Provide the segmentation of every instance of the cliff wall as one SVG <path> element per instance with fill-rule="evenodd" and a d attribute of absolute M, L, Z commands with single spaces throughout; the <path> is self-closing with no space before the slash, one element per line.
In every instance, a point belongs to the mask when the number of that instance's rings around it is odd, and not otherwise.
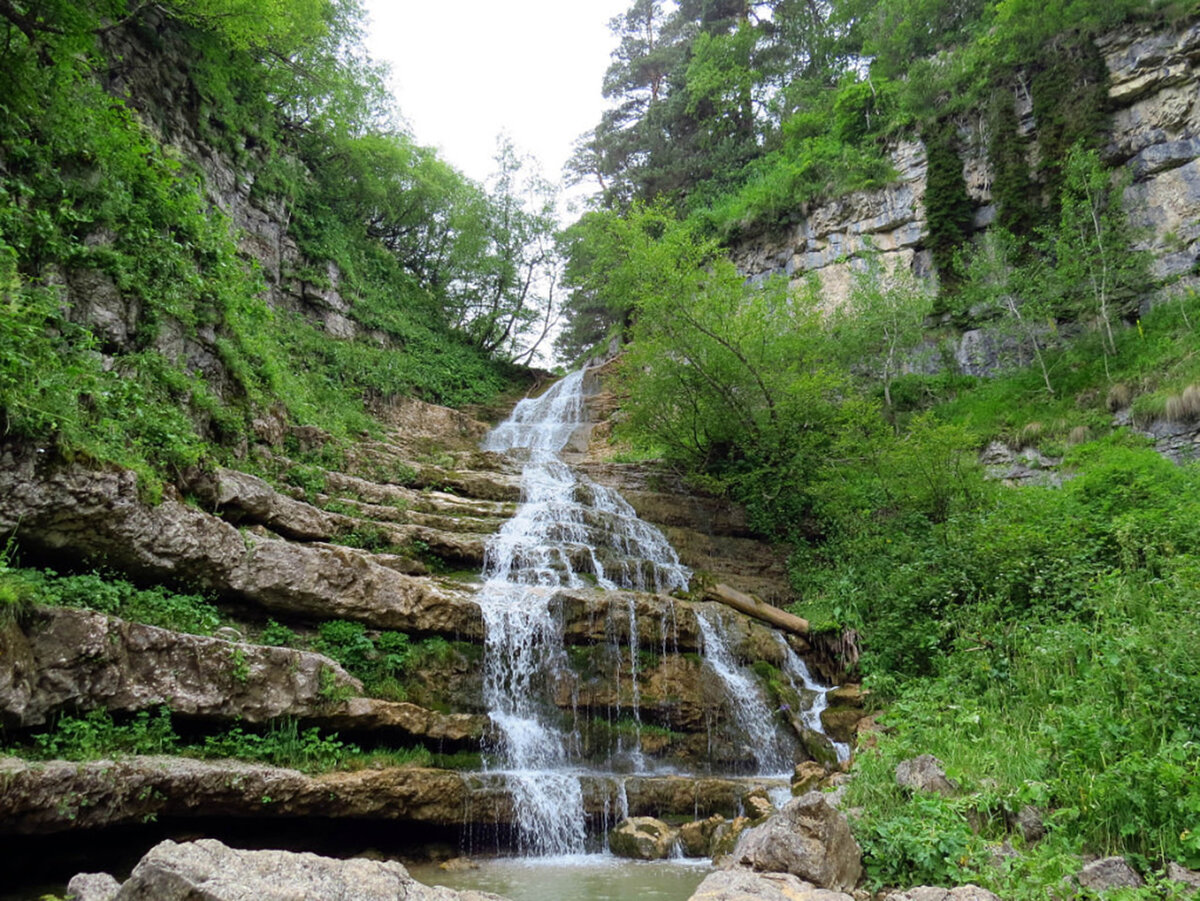
<path fill-rule="evenodd" d="M 1132 224 L 1143 234 L 1142 246 L 1153 254 L 1153 275 L 1176 284 L 1200 285 L 1200 23 L 1192 21 L 1167 32 L 1128 27 L 1106 36 L 1097 43 L 1108 67 L 1111 129 L 1105 155 L 1110 163 L 1126 166 L 1133 177 L 1125 201 Z M 887 188 L 853 193 L 816 206 L 790 232 L 746 239 L 733 248 L 733 260 L 750 279 L 761 280 L 781 274 L 796 282 L 815 272 L 827 302 L 835 305 L 847 296 L 852 272 L 867 251 L 879 251 L 888 269 L 901 268 L 922 277 L 934 276 L 924 202 L 927 168 L 924 146 L 914 141 L 900 144 L 891 154 L 898 179 Z M 996 217 L 991 193 L 992 173 L 985 154 L 986 136 L 978 123 L 963 131 L 965 182 L 975 206 L 974 226 L 985 229 Z M 1023 131 L 1037 136 L 1030 96 L 1016 98 Z"/>

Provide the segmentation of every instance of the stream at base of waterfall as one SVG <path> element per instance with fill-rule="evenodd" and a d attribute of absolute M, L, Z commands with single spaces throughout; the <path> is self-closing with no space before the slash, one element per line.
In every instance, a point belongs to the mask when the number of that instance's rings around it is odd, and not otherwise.
<path fill-rule="evenodd" d="M 493 726 L 488 752 L 494 762 L 490 773 L 504 778 L 513 797 L 517 851 L 528 857 L 583 855 L 587 838 L 578 739 L 561 728 L 552 698 L 555 680 L 568 670 L 562 629 L 551 612 L 551 601 L 558 590 L 592 588 L 668 593 L 687 588 L 690 574 L 660 530 L 642 520 L 619 494 L 576 473 L 560 456 L 575 431 L 585 423 L 584 370 L 565 377 L 539 398 L 520 401 L 511 416 L 488 435 L 482 448 L 508 454 L 522 462 L 522 501 L 516 513 L 486 545 L 483 585 L 477 596 L 485 624 L 484 697 Z M 752 751 L 759 773 L 790 776 L 792 754 L 755 682 L 726 646 L 718 614 L 698 611 L 705 663 L 724 683 L 728 710 Z M 814 700 L 804 719 L 818 732 L 825 690 L 813 682 L 799 656 L 786 648 L 786 676 Z M 640 726 L 636 695 L 638 650 L 634 603 L 629 601 L 629 666 L 634 688 L 633 719 Z M 635 772 L 644 771 L 646 763 L 635 749 L 627 762 Z M 618 796 L 613 814 L 623 816 Z"/>

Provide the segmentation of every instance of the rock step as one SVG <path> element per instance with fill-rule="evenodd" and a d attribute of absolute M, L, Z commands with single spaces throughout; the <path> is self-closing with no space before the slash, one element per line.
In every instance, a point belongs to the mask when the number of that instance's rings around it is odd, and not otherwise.
<path fill-rule="evenodd" d="M 207 507 L 221 514 L 222 518 L 235 524 L 254 523 L 283 537 L 304 541 L 325 541 L 369 529 L 394 546 L 403 547 L 419 542 L 431 553 L 450 563 L 478 568 L 482 566 L 484 546 L 488 535 L 499 529 L 504 518 L 495 515 L 487 517 L 409 513 L 394 506 L 372 505 L 368 509 L 377 516 L 352 516 L 328 511 L 278 492 L 262 479 L 233 470 L 219 469 L 192 474 L 187 485 L 189 491 Z M 325 495 L 326 504 L 333 499 Z"/>
<path fill-rule="evenodd" d="M 129 713 L 168 705 L 173 713 L 226 724 L 232 722 L 265 723 L 281 717 L 293 717 L 324 728 L 455 744 L 478 744 L 488 724 L 486 715 L 442 714 L 409 703 L 359 697 L 331 701 L 330 697 L 347 692 L 360 693 L 362 686 L 331 659 L 317 653 L 234 642 L 133 623 L 86 609 L 37 607 L 28 614 L 20 628 L 14 622 L 0 632 L 0 723 L 17 729 L 45 724 L 57 711 L 98 709 Z"/>
<path fill-rule="evenodd" d="M 470 774 L 426 768 L 390 768 L 308 775 L 295 770 L 231 761 L 204 761 L 178 757 L 148 756 L 84 762 L 56 761 L 33 763 L 13 758 L 0 758 L 0 779 L 6 788 L 0 799 L 0 835 L 35 835 L 143 822 L 152 817 L 322 818 L 395 821 L 457 827 L 510 825 L 514 820 L 514 800 L 502 774 Z M 774 780 L 669 776 L 616 777 L 599 774 L 582 776 L 585 809 L 590 816 L 601 819 L 614 810 L 623 787 L 631 816 L 686 817 L 735 816 L 744 797 L 758 788 L 784 788 L 787 783 Z"/>

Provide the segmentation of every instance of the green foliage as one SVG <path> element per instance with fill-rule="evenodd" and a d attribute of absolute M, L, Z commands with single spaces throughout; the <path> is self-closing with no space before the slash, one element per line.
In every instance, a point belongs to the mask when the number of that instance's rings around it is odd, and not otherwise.
<path fill-rule="evenodd" d="M 1064 186 L 1066 161 L 1073 148 L 1089 151 L 1098 150 L 1102 145 L 1108 123 L 1107 105 L 1107 67 L 1091 36 L 1068 32 L 1053 39 L 1040 56 L 1043 66 L 1032 80 L 1033 112 L 1038 124 L 1039 173 L 1046 188 L 1052 220 L 1059 210 L 1059 198 Z"/>
<path fill-rule="evenodd" d="M 1063 177 L 1058 228 L 1051 237 L 1057 288 L 1064 308 L 1083 318 L 1094 318 L 1102 327 L 1105 354 L 1116 354 L 1117 346 L 1113 331 L 1114 322 L 1132 312 L 1148 282 L 1148 259 L 1146 253 L 1133 251 L 1133 238 L 1121 201 L 1129 179 L 1126 174 L 1115 181 L 1095 150 L 1085 151 L 1082 144 L 1075 144 L 1063 161 Z"/>
<path fill-rule="evenodd" d="M 270 619 L 260 633 L 257 641 L 264 645 L 284 647 L 296 647 L 298 637 L 294 630 L 271 619 Z"/>
<path fill-rule="evenodd" d="M 955 257 L 971 233 L 973 218 L 973 204 L 967 192 L 962 163 L 957 151 L 957 136 L 953 120 L 945 120 L 935 124 L 924 137 L 927 150 L 927 180 L 925 198 L 926 215 L 929 234 L 928 243 L 940 281 L 939 304 L 946 304 L 955 287 Z"/>
<path fill-rule="evenodd" d="M 24 586 L 24 595 L 37 604 L 87 608 L 127 620 L 200 635 L 210 635 L 224 622 L 220 612 L 209 600 L 200 595 L 179 593 L 162 586 L 141 589 L 122 579 L 96 573 L 61 576 L 51 570 L 40 571 L 25 569 L 13 574 Z"/>
<path fill-rule="evenodd" d="M 864 267 L 854 272 L 847 302 L 832 313 L 826 325 L 830 331 L 837 358 L 847 369 L 870 368 L 870 380 L 881 385 L 887 411 L 891 414 L 893 407 L 891 388 L 905 362 L 911 365 L 915 347 L 920 340 L 925 318 L 933 306 L 929 288 L 906 272 L 885 272 L 877 257 L 868 256 Z M 865 367 L 862 361 L 874 361 Z"/>
<path fill-rule="evenodd" d="M 1002 84 L 994 94 L 988 108 L 988 158 L 994 173 L 992 183 L 992 196 L 997 209 L 996 224 L 1011 235 L 1030 235 L 1038 220 L 1039 206 L 1037 193 L 1031 177 L 1027 143 L 1018 135 L 1019 125 L 1015 106 L 1016 96 Z"/>
<path fill-rule="evenodd" d="M 337 661 L 364 684 L 364 689 L 369 696 L 404 700 L 405 694 L 401 680 L 410 664 L 413 649 L 405 632 L 382 631 L 369 634 L 364 625 L 344 620 L 326 621 L 319 626 L 315 649 Z"/>
<path fill-rule="evenodd" d="M 875 887 L 916 883 L 931 885 L 954 885 L 967 881 L 974 868 L 970 865 L 981 850 L 979 840 L 966 820 L 951 802 L 939 796 L 915 797 L 901 812 L 875 820 L 865 818 L 857 824 L 856 832 L 863 849 L 863 860 L 868 878 Z"/>
<path fill-rule="evenodd" d="M 781 281 L 752 290 L 728 261 L 712 258 L 712 246 L 681 225 L 667 222 L 660 239 L 633 248 L 624 277 L 637 284 L 631 295 L 638 300 L 635 340 L 622 365 L 630 390 L 628 405 L 630 427 L 651 438 L 668 458 L 723 480 L 748 506 L 752 520 L 761 531 L 784 534 L 795 529 L 804 513 L 806 480 L 821 463 L 840 413 L 835 399 L 842 386 L 842 378 L 823 369 L 821 351 L 824 334 L 812 298 L 789 298 Z"/>
<path fill-rule="evenodd" d="M 179 740 L 173 729 L 170 710 L 164 705 L 155 712 L 141 711 L 124 724 L 118 724 L 106 710 L 95 710 L 81 716 L 64 715 L 57 719 L 50 730 L 34 736 L 29 753 L 37 759 L 87 760 L 105 756 L 125 754 L 161 754 L 174 753 L 178 748 Z"/>
<path fill-rule="evenodd" d="M 504 343 L 466 333 L 478 316 L 453 308 L 448 286 L 494 285 L 495 273 L 481 271 L 485 260 L 522 258 L 547 232 L 509 230 L 501 251 L 498 221 L 527 221 L 508 194 L 490 195 L 386 125 L 384 78 L 360 51 L 361 7 L 351 0 L 274 0 L 264 6 L 233 0 L 159 4 L 165 23 L 153 36 L 141 20 L 149 8 L 92 0 L 81 4 L 43 3 L 36 19 L 0 9 L 6 49 L 0 56 L 0 94 L 5 97 L 0 146 L 5 162 L 0 189 L 0 415 L 6 433 L 45 442 L 62 451 L 137 468 L 152 496 L 162 477 L 235 448 L 257 410 L 281 403 L 292 421 L 321 421 L 337 435 L 368 429 L 364 400 L 414 392 L 448 404 L 489 399 L 507 375 L 479 349 L 484 345 L 511 355 L 520 344 L 531 306 L 516 317 Z M 276 314 L 264 303 L 264 282 L 240 254 L 228 221 L 211 206 L 200 171 L 158 139 L 180 140 L 171 121 L 142 124 L 166 98 L 138 95 L 139 115 L 105 90 L 111 34 L 174 61 L 187 72 L 196 97 L 195 129 L 251 182 L 261 207 L 289 210 L 293 234 L 349 306 L 348 317 L 374 332 L 370 338 L 337 339 L 306 319 Z M 452 271 L 412 271 L 411 263 L 465 222 L 485 231 Z M 429 239 L 410 248 L 388 239 L 403 229 Z M 459 199 L 477 197 L 461 213 Z"/>
<path fill-rule="evenodd" d="M 323 771 L 341 768 L 363 753 L 358 746 L 339 740 L 336 733 L 324 736 L 317 727 L 301 730 L 294 719 L 288 718 L 272 725 L 266 732 L 249 732 L 239 726 L 234 726 L 226 732 L 206 737 L 200 752 L 205 757 L 229 757 L 308 771 Z"/>

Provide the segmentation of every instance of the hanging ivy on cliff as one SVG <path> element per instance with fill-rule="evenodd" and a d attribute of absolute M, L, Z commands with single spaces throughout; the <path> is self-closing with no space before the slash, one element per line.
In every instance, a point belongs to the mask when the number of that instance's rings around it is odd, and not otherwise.
<path fill-rule="evenodd" d="M 1080 146 L 1084 151 L 1100 149 L 1109 123 L 1107 100 L 1108 90 L 1108 73 L 1103 57 L 1091 36 L 1073 32 L 1056 38 L 1048 44 L 1040 57 L 1044 66 L 1035 73 L 1032 82 L 1033 111 L 1038 135 L 1038 176 L 1043 185 L 1047 212 L 1046 221 L 1052 222 L 1057 219 L 1064 179 L 1063 165 L 1073 147 Z"/>
<path fill-rule="evenodd" d="M 1028 142 L 1019 133 L 1019 122 L 1015 107 L 1015 98 L 1011 89 L 1002 86 L 994 94 L 988 109 L 987 123 L 988 135 L 987 155 L 993 171 L 992 197 L 997 210 L 997 224 L 1011 234 L 1024 236 L 1032 233 L 1041 211 L 1037 189 L 1032 179 L 1028 158 Z"/>
<path fill-rule="evenodd" d="M 973 204 L 967 192 L 962 161 L 957 152 L 957 135 L 953 120 L 941 120 L 930 127 L 925 137 L 927 153 L 927 182 L 925 198 L 929 248 L 940 279 L 942 290 L 939 295 L 939 308 L 944 307 L 956 284 L 955 257 L 971 233 L 973 218 Z"/>

